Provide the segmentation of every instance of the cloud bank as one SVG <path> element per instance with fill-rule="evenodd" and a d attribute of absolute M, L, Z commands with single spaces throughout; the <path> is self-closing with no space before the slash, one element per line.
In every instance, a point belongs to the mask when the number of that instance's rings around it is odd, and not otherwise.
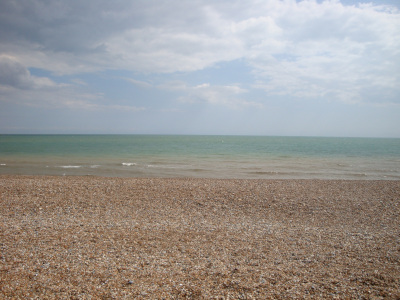
<path fill-rule="evenodd" d="M 14 92 L 17 98 L 33 98 L 25 92 L 30 90 L 43 93 L 45 100 L 56 88 L 63 97 L 59 97 L 61 102 L 74 97 L 76 103 L 85 103 L 86 107 L 98 105 L 103 96 L 87 95 L 80 75 L 122 70 L 129 73 L 128 80 L 137 87 L 158 89 L 172 81 L 167 77 L 173 74 L 188 74 L 214 68 L 225 63 L 240 61 L 247 67 L 247 82 L 232 82 L 221 84 L 206 79 L 202 82 L 182 82 L 178 101 L 202 101 L 206 103 L 238 107 L 248 105 L 263 106 L 265 98 L 278 97 L 288 97 L 292 99 L 320 99 L 324 101 L 336 101 L 351 104 L 400 105 L 400 12 L 398 7 L 391 5 L 380 5 L 355 1 L 351 4 L 335 0 L 318 1 L 312 0 L 189 1 L 156 1 L 152 0 L 124 1 L 83 1 L 5 0 L 0 2 L 0 92 L 9 96 Z M 37 76 L 30 74 L 32 69 L 45 70 L 47 75 Z M 157 75 L 158 83 L 152 84 L 142 79 Z M 71 78 L 68 82 L 56 81 L 56 76 Z M 119 103 L 113 103 L 114 107 L 124 107 Z M 135 110 L 140 106 L 128 105 Z"/>

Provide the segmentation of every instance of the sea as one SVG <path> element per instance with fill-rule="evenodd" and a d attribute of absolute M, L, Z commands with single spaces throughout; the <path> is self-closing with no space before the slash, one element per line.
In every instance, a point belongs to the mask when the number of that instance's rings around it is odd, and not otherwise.
<path fill-rule="evenodd" d="M 328 179 L 367 180 L 400 180 L 400 139 L 392 138 L 358 138 L 310 137 L 246 136 L 156 135 L 0 135 L 0 174 L 44 175 L 126 177 L 206 178 L 265 179 Z"/>

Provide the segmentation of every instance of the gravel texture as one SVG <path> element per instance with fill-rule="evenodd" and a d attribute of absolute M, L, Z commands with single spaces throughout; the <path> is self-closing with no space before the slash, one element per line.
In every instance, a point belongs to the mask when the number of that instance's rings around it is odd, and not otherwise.
<path fill-rule="evenodd" d="M 156 179 L 83 177 L 0 176 L 0 299 L 7 299 L 197 299 L 285 299 L 289 298 L 332 299 L 400 299 L 400 181 L 277 180 Z"/>

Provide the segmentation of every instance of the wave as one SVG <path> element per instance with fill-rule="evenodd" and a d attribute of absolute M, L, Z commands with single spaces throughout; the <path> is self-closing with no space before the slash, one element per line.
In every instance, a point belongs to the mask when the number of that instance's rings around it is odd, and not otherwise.
<path fill-rule="evenodd" d="M 58 166 L 61 168 L 67 168 L 65 169 L 74 168 L 81 168 L 82 166 L 68 165 L 64 166 Z"/>
<path fill-rule="evenodd" d="M 137 164 L 137 163 L 123 162 L 122 165 L 125 166 L 136 166 Z"/>

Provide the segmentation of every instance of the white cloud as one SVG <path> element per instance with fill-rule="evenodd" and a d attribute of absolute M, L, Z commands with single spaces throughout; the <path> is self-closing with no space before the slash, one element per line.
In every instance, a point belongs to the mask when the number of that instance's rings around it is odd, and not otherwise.
<path fill-rule="evenodd" d="M 145 81 L 138 80 L 131 78 L 126 78 L 124 79 L 128 81 L 129 83 L 130 81 L 133 85 L 143 88 L 152 88 L 153 86 L 152 84 Z"/>
<path fill-rule="evenodd" d="M 325 2 L 321 4 L 311 1 L 304 1 L 299 3 L 281 7 L 286 14 L 277 14 L 276 22 L 282 30 L 282 36 L 278 37 L 281 47 L 278 51 L 266 45 L 259 45 L 256 52 L 250 52 L 249 58 L 254 68 L 258 82 L 257 86 L 265 89 L 268 93 L 298 97 L 327 97 L 348 102 L 398 101 L 399 89 L 399 74 L 398 69 L 400 65 L 399 51 L 400 47 L 400 20 L 398 12 L 394 14 L 383 13 L 380 9 L 370 6 L 360 8 L 354 7 L 345 7 L 338 1 Z M 365 93 L 360 92 L 373 86 L 377 90 L 384 90 L 389 91 L 384 99 L 380 97 L 374 99 Z"/>
<path fill-rule="evenodd" d="M 158 86 L 158 88 L 173 91 L 178 91 L 180 94 L 178 101 L 185 103 L 205 103 L 213 105 L 222 105 L 231 108 L 236 109 L 249 106 L 262 107 L 262 104 L 254 101 L 250 101 L 243 97 L 248 91 L 237 85 L 212 85 L 209 83 L 205 83 L 194 86 L 189 86 L 180 81 L 174 81 Z"/>
<path fill-rule="evenodd" d="M 83 92 L 73 86 L 63 86 L 52 89 L 16 89 L 12 90 L 8 89 L 0 89 L 0 102 L 12 102 L 19 105 L 41 108 L 42 109 L 68 109 L 80 111 L 113 111 L 111 110 L 136 112 L 145 110 L 145 107 L 139 107 L 132 105 L 126 105 L 114 104 L 108 100 L 101 94 L 92 94 Z"/>
<path fill-rule="evenodd" d="M 110 110 L 141 111 L 146 108 L 132 106 L 113 104 L 104 104 L 104 96 L 101 94 L 91 94 L 80 91 L 77 86 L 69 84 L 58 84 L 46 77 L 42 77 L 32 76 L 27 68 L 14 57 L 1 55 L 0 58 L 0 101 L 17 103 L 17 104 L 29 106 L 55 108 L 66 108 L 82 110 Z M 77 85 L 85 85 L 84 81 L 78 80 Z"/>
<path fill-rule="evenodd" d="M 107 49 L 115 59 L 114 62 L 120 67 L 124 66 L 134 70 L 138 70 L 146 73 L 161 72 L 193 71 L 205 68 L 221 61 L 229 61 L 237 58 L 241 55 L 240 50 L 241 46 L 238 41 L 224 38 L 219 38 L 207 35 L 188 32 L 171 31 L 163 28 L 147 28 L 143 29 L 133 29 L 111 38 L 106 44 Z"/>

